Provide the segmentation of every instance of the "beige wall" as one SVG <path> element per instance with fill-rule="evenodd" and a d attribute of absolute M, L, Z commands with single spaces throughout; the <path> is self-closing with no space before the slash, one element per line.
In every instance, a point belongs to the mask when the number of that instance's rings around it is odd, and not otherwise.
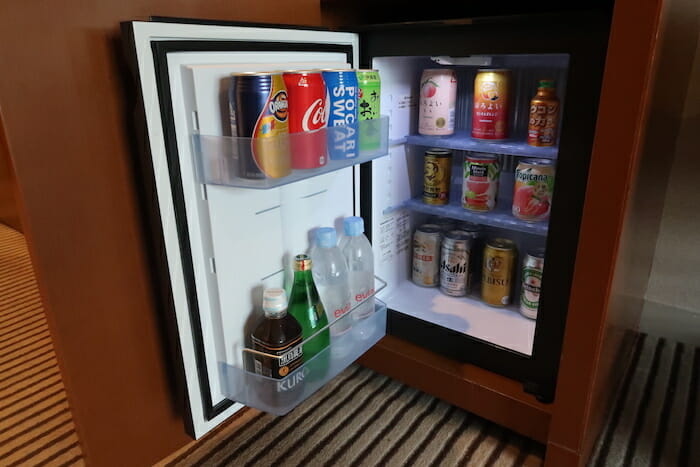
<path fill-rule="evenodd" d="M 700 313 L 700 39 L 696 49 L 678 137 L 676 141 L 675 154 L 668 185 L 654 259 L 646 297 L 647 301 Z"/>

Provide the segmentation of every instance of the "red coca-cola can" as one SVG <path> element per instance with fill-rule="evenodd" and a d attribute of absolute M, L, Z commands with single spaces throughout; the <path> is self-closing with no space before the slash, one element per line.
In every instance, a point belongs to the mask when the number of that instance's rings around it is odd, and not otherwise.
<path fill-rule="evenodd" d="M 323 166 L 328 162 L 326 132 L 322 129 L 327 126 L 328 117 L 327 94 L 324 80 L 320 71 L 296 71 L 292 72 L 284 72 L 283 77 L 288 95 L 288 115 L 290 139 L 290 148 L 292 153 L 291 162 L 293 169 L 311 169 Z"/>

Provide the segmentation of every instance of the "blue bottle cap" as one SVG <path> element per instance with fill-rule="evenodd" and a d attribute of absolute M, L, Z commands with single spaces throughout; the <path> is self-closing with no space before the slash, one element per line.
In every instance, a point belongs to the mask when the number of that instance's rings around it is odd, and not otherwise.
<path fill-rule="evenodd" d="M 344 226 L 344 231 L 346 236 L 358 236 L 364 234 L 364 222 L 362 218 L 357 216 L 352 216 L 350 217 L 346 217 L 343 222 Z"/>
<path fill-rule="evenodd" d="M 316 229 L 316 241 L 318 246 L 324 248 L 330 248 L 336 246 L 337 240 L 337 235 L 335 229 L 331 227 L 324 227 Z"/>

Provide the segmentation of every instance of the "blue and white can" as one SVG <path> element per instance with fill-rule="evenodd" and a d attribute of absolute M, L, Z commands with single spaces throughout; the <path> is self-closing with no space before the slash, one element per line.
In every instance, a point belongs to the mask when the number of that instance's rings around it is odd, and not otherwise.
<path fill-rule="evenodd" d="M 358 83 L 355 70 L 343 69 L 321 71 L 327 88 L 329 116 L 328 121 L 328 150 L 330 159 L 335 160 L 355 158 L 359 155 L 358 136 Z"/>

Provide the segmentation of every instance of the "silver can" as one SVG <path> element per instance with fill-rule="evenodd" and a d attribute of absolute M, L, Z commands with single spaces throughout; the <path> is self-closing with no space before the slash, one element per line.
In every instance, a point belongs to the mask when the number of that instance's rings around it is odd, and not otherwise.
<path fill-rule="evenodd" d="M 435 287 L 439 285 L 439 264 L 442 230 L 439 225 L 431 224 L 424 224 L 416 229 L 413 238 L 412 280 L 417 285 L 425 287 Z"/>
<path fill-rule="evenodd" d="M 443 239 L 441 250 L 440 267 L 440 289 L 446 294 L 452 296 L 464 296 L 468 294 L 471 286 L 470 279 L 471 236 L 466 232 L 459 230 L 453 230 L 446 233 Z"/>
<path fill-rule="evenodd" d="M 521 291 L 520 302 L 520 313 L 531 319 L 536 319 L 538 312 L 544 263 L 545 248 L 537 248 L 528 251 L 523 262 Z"/>

